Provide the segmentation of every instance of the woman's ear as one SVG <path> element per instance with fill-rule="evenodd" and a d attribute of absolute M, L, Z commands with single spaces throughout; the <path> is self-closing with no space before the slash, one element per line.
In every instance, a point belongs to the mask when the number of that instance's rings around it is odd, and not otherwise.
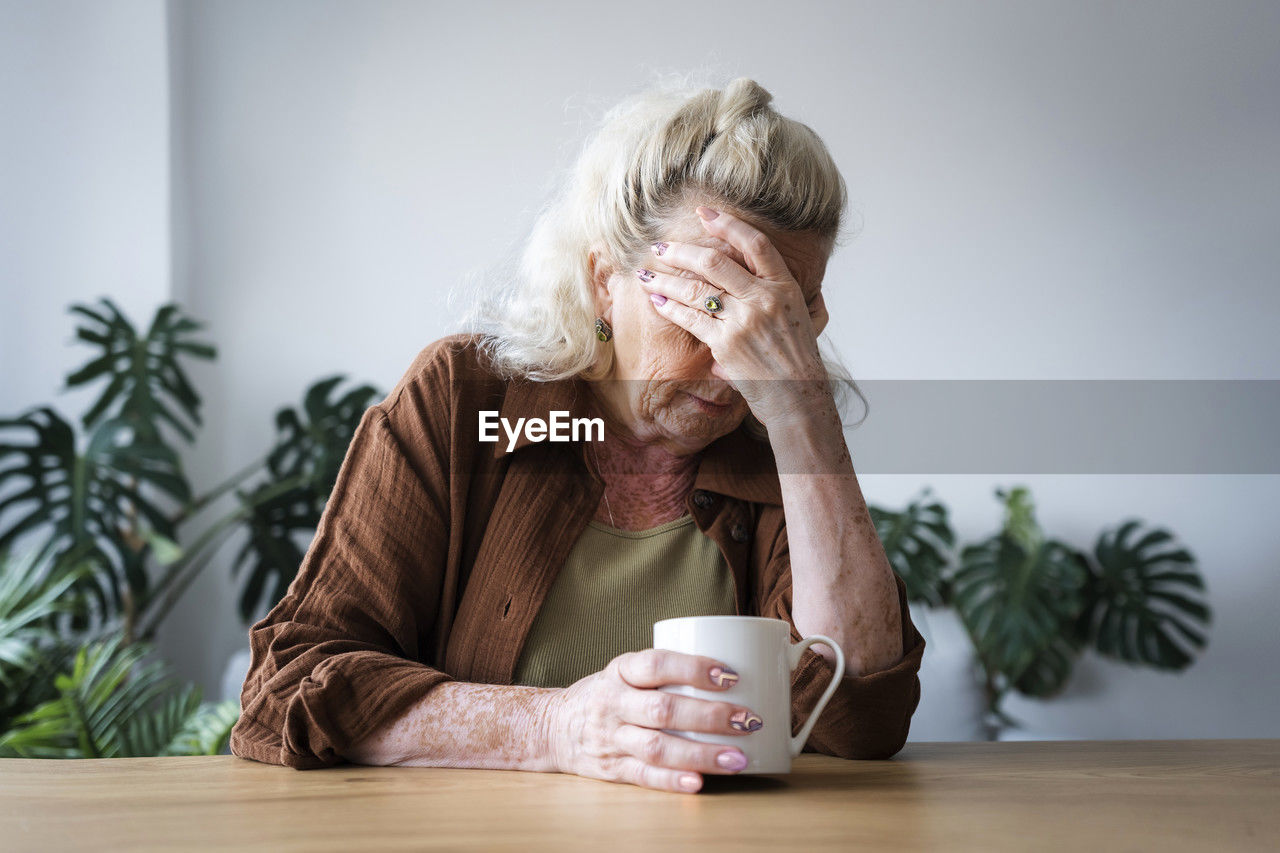
<path fill-rule="evenodd" d="M 592 286 L 592 294 L 597 316 L 608 320 L 612 305 L 612 295 L 609 287 L 609 283 L 614 271 L 601 248 L 597 246 L 589 250 L 588 265 Z"/>

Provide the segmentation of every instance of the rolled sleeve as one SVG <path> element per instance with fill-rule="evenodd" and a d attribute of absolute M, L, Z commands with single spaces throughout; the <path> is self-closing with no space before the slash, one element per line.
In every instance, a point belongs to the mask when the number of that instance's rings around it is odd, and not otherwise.
<path fill-rule="evenodd" d="M 251 665 L 241 692 L 242 714 L 231 734 L 231 753 L 248 759 L 300 769 L 312 769 L 344 763 L 343 751 L 368 733 L 401 714 L 436 685 L 453 677 L 421 661 L 426 658 L 439 600 L 448 504 L 425 488 L 422 473 L 409 464 L 382 404 L 367 409 L 354 435 L 313 540 L 286 596 L 250 630 Z"/>

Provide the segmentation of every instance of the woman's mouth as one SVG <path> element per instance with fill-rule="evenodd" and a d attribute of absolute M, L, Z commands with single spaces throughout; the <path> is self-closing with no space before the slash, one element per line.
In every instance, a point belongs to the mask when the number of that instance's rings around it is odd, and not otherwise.
<path fill-rule="evenodd" d="M 687 392 L 682 392 L 691 398 L 703 412 L 709 415 L 717 415 L 722 414 L 730 410 L 731 406 L 731 401 L 727 399 L 722 402 L 718 402 L 706 399 Z"/>

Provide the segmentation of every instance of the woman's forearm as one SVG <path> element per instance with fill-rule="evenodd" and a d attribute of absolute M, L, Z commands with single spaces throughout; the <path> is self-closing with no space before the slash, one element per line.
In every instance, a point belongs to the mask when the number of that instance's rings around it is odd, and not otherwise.
<path fill-rule="evenodd" d="M 800 635 L 825 634 L 837 640 L 846 654 L 846 674 L 855 676 L 892 666 L 902 658 L 902 616 L 893 572 L 874 527 L 860 489 L 844 437 L 842 425 L 833 408 L 816 407 L 809 416 L 790 424 L 770 425 L 769 432 L 777 460 L 786 521 L 792 577 L 792 618 Z M 812 647 L 834 664 L 834 653 L 819 645 Z"/>
<path fill-rule="evenodd" d="M 404 714 L 373 731 L 344 751 L 343 756 L 353 763 L 380 766 L 393 765 L 526 770 L 555 773 L 558 769 L 553 763 L 548 730 L 551 714 L 550 704 L 558 689 L 516 685 L 499 685 L 452 681 L 436 685 Z"/>

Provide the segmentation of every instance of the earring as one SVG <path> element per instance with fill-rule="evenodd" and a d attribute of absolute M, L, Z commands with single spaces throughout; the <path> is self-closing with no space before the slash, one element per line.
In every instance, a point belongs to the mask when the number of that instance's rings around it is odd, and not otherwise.
<path fill-rule="evenodd" d="M 608 323 L 602 318 L 597 317 L 594 325 L 596 337 L 602 342 L 607 342 L 612 338 L 613 332 Z"/>

